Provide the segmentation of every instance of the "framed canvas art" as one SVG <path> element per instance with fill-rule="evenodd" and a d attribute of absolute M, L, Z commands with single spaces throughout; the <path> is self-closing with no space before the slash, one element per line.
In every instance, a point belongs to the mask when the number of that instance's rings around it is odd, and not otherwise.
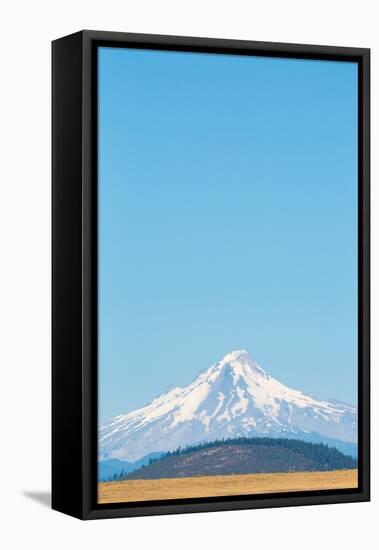
<path fill-rule="evenodd" d="M 53 508 L 84 519 L 361 501 L 369 500 L 369 49 L 85 31 L 53 41 Z"/>

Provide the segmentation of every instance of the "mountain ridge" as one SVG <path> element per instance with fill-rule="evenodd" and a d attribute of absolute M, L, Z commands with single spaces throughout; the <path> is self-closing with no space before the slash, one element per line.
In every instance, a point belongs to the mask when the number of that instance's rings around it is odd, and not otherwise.
<path fill-rule="evenodd" d="M 116 459 L 134 461 L 152 452 L 164 452 L 181 446 L 228 437 L 261 436 L 311 439 L 314 432 L 316 438 L 325 438 L 355 445 L 357 438 L 357 408 L 335 401 L 318 400 L 298 390 L 291 389 L 266 373 L 250 356 L 246 350 L 236 350 L 227 354 L 219 361 L 197 375 L 191 383 L 183 388 L 175 387 L 161 394 L 143 407 L 118 416 L 100 426 L 99 433 L 99 460 Z"/>
<path fill-rule="evenodd" d="M 210 442 L 188 447 L 184 449 L 179 448 L 150 460 L 148 464 L 119 478 L 127 480 L 172 478 L 211 475 L 228 475 L 262 473 L 279 473 L 295 471 L 328 471 L 346 469 L 356 469 L 357 461 L 351 457 L 345 455 L 336 449 L 321 443 L 311 443 L 297 440 L 262 438 L 241 438 Z"/>

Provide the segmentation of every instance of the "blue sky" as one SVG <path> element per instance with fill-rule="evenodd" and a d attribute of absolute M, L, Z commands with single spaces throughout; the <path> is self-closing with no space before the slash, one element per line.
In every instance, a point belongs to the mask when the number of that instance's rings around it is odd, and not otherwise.
<path fill-rule="evenodd" d="M 247 349 L 266 371 L 288 385 L 323 398 L 336 398 L 355 404 L 357 387 L 357 66 L 353 63 L 104 48 L 99 50 L 99 392 L 100 420 L 138 408 L 172 385 L 186 385 L 200 372 L 234 349 Z"/>

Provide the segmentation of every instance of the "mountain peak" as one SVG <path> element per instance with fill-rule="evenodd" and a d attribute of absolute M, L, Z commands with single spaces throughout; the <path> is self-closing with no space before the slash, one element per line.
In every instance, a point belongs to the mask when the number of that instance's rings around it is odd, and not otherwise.
<path fill-rule="evenodd" d="M 229 362 L 238 360 L 243 359 L 250 359 L 250 357 L 247 351 L 245 350 L 235 350 L 226 354 L 220 362 L 222 362 L 229 363 Z"/>
<path fill-rule="evenodd" d="M 246 376 L 256 373 L 254 374 L 266 375 L 265 371 L 255 362 L 246 350 L 235 350 L 228 353 L 215 365 L 217 370 L 221 370 L 227 365 L 231 367 L 232 371 L 237 374 Z"/>

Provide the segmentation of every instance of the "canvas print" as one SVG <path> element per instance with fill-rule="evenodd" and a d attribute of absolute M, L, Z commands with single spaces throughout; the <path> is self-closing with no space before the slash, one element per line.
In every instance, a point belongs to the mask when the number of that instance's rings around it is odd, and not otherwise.
<path fill-rule="evenodd" d="M 358 487 L 357 387 L 358 301 L 358 178 L 358 68 L 355 62 L 149 50 L 117 47 L 100 47 L 98 61 L 98 167 L 99 259 L 98 504 L 103 504 L 349 489 Z"/>

